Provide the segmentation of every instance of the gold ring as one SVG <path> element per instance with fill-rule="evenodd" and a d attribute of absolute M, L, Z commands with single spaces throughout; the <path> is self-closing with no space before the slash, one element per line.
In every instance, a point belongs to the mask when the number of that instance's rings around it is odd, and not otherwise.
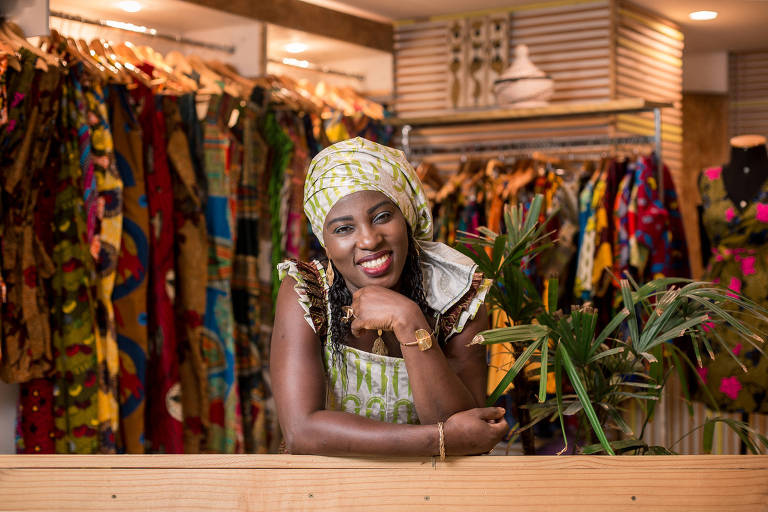
<path fill-rule="evenodd" d="M 342 310 L 344 312 L 344 316 L 341 319 L 343 323 L 348 323 L 351 319 L 355 317 L 353 310 L 351 306 L 344 306 L 343 305 Z"/>

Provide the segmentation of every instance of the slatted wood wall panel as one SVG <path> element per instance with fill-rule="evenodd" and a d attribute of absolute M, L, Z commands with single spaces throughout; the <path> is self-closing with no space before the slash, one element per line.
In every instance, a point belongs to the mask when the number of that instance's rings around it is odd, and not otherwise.
<path fill-rule="evenodd" d="M 562 6 L 514 11 L 511 15 L 510 32 L 510 51 L 514 51 L 515 45 L 524 44 L 528 46 L 531 60 L 544 72 L 555 80 L 555 91 L 551 103 L 609 100 L 611 96 L 611 1 L 604 0 Z"/>
<path fill-rule="evenodd" d="M 616 10 L 615 37 L 615 82 L 617 98 L 638 97 L 656 101 L 673 102 L 674 106 L 662 111 L 662 133 L 663 137 L 662 156 L 665 163 L 670 167 L 678 189 L 682 194 L 680 174 L 682 167 L 682 68 L 683 34 L 676 25 L 628 2 L 618 2 Z M 617 130 L 622 133 L 652 134 L 654 129 L 653 117 L 651 113 L 618 116 Z M 695 228 L 695 222 L 690 227 Z"/>
<path fill-rule="evenodd" d="M 552 102 L 575 101 L 591 101 L 611 98 L 610 72 L 611 48 L 611 0 L 575 0 L 556 7 L 532 8 L 526 5 L 510 13 L 510 60 L 514 54 L 514 44 L 528 44 L 531 60 L 555 80 L 556 87 Z M 395 109 L 401 117 L 427 115 L 450 112 L 449 90 L 450 84 L 448 30 L 451 25 L 451 20 L 403 24 L 396 28 L 394 48 L 395 62 Z"/>
<path fill-rule="evenodd" d="M 673 376 L 667 385 L 665 395 L 659 406 L 655 420 L 647 426 L 644 439 L 648 444 L 665 446 L 680 454 L 702 454 L 702 429 L 697 430 L 690 435 L 688 434 L 704 424 L 707 418 L 719 416 L 738 421 L 742 420 L 741 414 L 719 414 L 709 410 L 702 404 L 693 402 L 693 416 L 690 415 L 683 398 L 684 394 L 678 379 Z M 735 455 L 740 453 L 740 437 L 722 423 L 718 423 L 715 428 L 712 453 L 719 455 Z M 768 435 L 768 415 L 750 414 L 747 419 L 750 426 L 764 435 Z M 638 434 L 642 426 L 639 410 L 629 412 L 629 423 Z"/>
<path fill-rule="evenodd" d="M 757 134 L 768 136 L 768 49 L 761 51 L 734 53 L 729 54 L 730 133 L 731 136 L 743 134 Z"/>
<path fill-rule="evenodd" d="M 509 47 L 511 63 L 514 57 L 514 47 L 518 44 L 528 44 L 531 60 L 555 80 L 555 92 L 551 103 L 611 100 L 611 0 L 573 0 L 558 3 L 555 7 L 550 3 L 515 7 L 509 14 L 510 32 Z M 401 25 L 395 30 L 395 109 L 400 118 L 450 113 L 450 52 L 447 32 L 453 20 L 447 19 Z M 536 138 L 597 137 L 609 135 L 616 120 L 610 116 L 597 116 L 589 118 L 508 123 L 478 124 L 470 126 L 421 128 L 412 131 L 411 138 L 414 145 L 435 144 L 491 143 L 509 141 L 519 142 Z M 437 165 L 439 171 L 447 176 L 456 172 L 461 154 L 448 153 L 424 158 Z M 498 152 L 479 156 L 498 156 Z"/>

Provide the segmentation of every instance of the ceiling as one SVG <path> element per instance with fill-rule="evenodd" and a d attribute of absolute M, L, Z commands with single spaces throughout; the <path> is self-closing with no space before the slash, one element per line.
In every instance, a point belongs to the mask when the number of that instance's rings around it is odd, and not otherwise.
<path fill-rule="evenodd" d="M 686 35 L 686 52 L 701 52 L 768 48 L 768 0 L 637 0 L 634 2 L 679 23 Z M 118 20 L 150 27 L 176 35 L 187 35 L 191 32 L 218 27 L 252 25 L 253 20 L 178 0 L 142 0 L 143 9 L 136 13 L 126 13 L 116 6 L 118 0 L 50 0 L 51 9 L 87 17 Z M 388 2 L 377 0 L 303 0 L 308 2 L 380 21 L 392 21 L 452 14 L 529 4 L 534 0 L 415 0 Z M 378 51 L 272 25 L 268 25 L 268 55 L 274 58 L 294 57 L 320 64 L 349 59 L 363 59 L 379 55 Z M 693 22 L 688 19 L 688 12 L 703 9 L 717 10 L 720 14 L 716 20 L 707 22 Z M 308 44 L 310 49 L 298 55 L 289 54 L 282 48 L 289 42 L 300 40 Z"/>
<path fill-rule="evenodd" d="M 242 26 L 256 23 L 255 20 L 200 6 L 180 0 L 142 0 L 143 9 L 136 13 L 128 13 L 117 7 L 118 0 L 110 0 L 98 2 L 91 0 L 50 0 L 50 9 L 93 19 L 104 19 L 127 22 L 152 28 L 170 35 L 191 36 L 195 32 L 215 28 Z M 289 29 L 268 23 L 268 57 L 280 59 L 287 57 L 306 60 L 318 64 L 344 59 L 362 59 L 381 56 L 383 52 L 329 38 Z M 300 54 L 290 54 L 283 49 L 286 44 L 299 41 L 308 44 L 308 49 Z"/>
<path fill-rule="evenodd" d="M 768 0 L 635 0 L 634 3 L 653 11 L 679 24 L 685 35 L 686 51 L 699 52 L 768 48 Z M 303 0 L 358 15 L 368 14 L 375 19 L 400 20 L 454 14 L 491 9 L 499 9 L 516 5 L 532 4 L 534 0 L 414 0 L 391 2 L 383 2 L 379 0 Z M 705 22 L 694 22 L 688 19 L 688 13 L 697 10 L 716 10 L 720 15 L 716 20 Z"/>

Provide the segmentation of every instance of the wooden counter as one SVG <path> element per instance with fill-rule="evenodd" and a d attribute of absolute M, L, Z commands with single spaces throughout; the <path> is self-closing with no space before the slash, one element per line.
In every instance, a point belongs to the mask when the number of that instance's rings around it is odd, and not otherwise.
<path fill-rule="evenodd" d="M 143 510 L 182 511 L 246 510 L 401 511 L 414 509 L 444 511 L 614 511 L 635 510 L 664 511 L 768 511 L 768 456 L 564 457 L 467 457 L 438 462 L 431 459 L 398 459 L 380 460 L 271 455 L 99 456 L 0 456 L 0 510 L 138 511 Z"/>

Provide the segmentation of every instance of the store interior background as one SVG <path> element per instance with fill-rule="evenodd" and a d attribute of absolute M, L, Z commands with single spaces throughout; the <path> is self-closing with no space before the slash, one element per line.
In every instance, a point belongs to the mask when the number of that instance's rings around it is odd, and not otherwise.
<path fill-rule="evenodd" d="M 389 105 L 396 104 L 393 54 L 389 52 L 294 29 L 290 19 L 284 25 L 268 23 L 202 6 L 217 2 L 169 0 L 139 0 L 143 9 L 132 14 L 118 7 L 118 1 L 50 0 L 49 9 L 91 19 L 112 20 L 154 28 L 159 32 L 234 47 L 234 53 L 188 46 L 148 36 L 51 17 L 50 26 L 67 35 L 88 40 L 96 38 L 150 45 L 161 53 L 176 50 L 231 63 L 245 76 L 255 76 L 264 72 L 287 75 L 294 78 L 352 87 L 378 101 Z M 763 70 L 768 68 L 768 0 L 715 1 L 693 0 L 636 0 L 635 4 L 677 24 L 685 37 L 682 57 L 683 133 L 687 122 L 704 122 L 715 119 L 709 130 L 697 130 L 698 138 L 683 141 L 683 173 L 695 173 L 705 165 L 719 165 L 728 159 L 728 136 L 734 134 L 722 120 L 727 119 L 730 104 L 740 85 L 729 72 L 732 54 L 764 50 Z M 385 24 L 468 13 L 494 12 L 505 8 L 532 4 L 531 0 L 418 0 L 390 2 L 374 0 L 323 1 L 312 0 L 314 4 Z M 0 453 L 14 453 L 14 423 L 17 386 L 0 383 Z M 695 22 L 688 19 L 689 12 L 704 9 L 716 10 L 720 15 L 714 21 Z M 289 43 L 303 43 L 307 48 L 297 54 L 285 50 Z M 326 73 L 300 68 L 304 61 L 315 67 L 339 73 Z M 764 120 L 762 135 L 768 135 L 768 120 Z M 266 45 L 267 63 L 262 60 L 262 45 Z M 564 2 L 538 2 L 538 6 L 568 3 Z M 321 27 L 316 31 L 327 34 L 333 28 Z M 688 112 L 686 102 L 694 106 L 693 113 Z M 698 200 L 684 196 L 683 201 Z M 283 65 L 284 59 L 295 65 Z"/>

